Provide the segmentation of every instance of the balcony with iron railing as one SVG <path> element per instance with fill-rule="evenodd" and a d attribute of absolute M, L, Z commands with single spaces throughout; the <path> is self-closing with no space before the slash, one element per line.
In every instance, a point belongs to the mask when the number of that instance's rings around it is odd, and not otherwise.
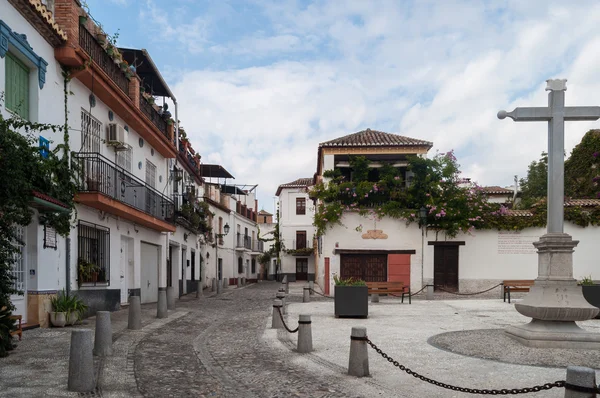
<path fill-rule="evenodd" d="M 175 232 L 175 226 L 170 222 L 173 218 L 174 212 L 174 203 L 167 197 L 143 181 L 98 153 L 77 153 L 74 158 L 78 163 L 78 180 L 79 186 L 76 201 L 94 208 L 116 215 L 134 222 L 159 231 Z"/>
<path fill-rule="evenodd" d="M 264 242 L 260 240 L 256 239 L 255 238 L 252 242 L 252 252 L 260 253 L 264 252 Z"/>
<path fill-rule="evenodd" d="M 313 242 L 306 238 L 304 239 L 294 239 L 292 242 L 292 247 L 287 249 L 288 254 L 299 256 L 310 256 L 313 252 Z"/>
<path fill-rule="evenodd" d="M 125 95 L 129 96 L 129 81 L 124 72 L 120 67 L 98 42 L 94 36 L 83 25 L 79 25 L 79 45 L 89 56 L 93 62 L 97 64 L 123 92 Z"/>
<path fill-rule="evenodd" d="M 252 250 L 252 240 L 250 236 L 239 233 L 237 235 L 236 245 L 236 249 L 243 249 Z"/>
<path fill-rule="evenodd" d="M 163 117 L 154 107 L 153 105 L 149 103 L 147 99 L 140 92 L 139 101 L 139 107 L 142 112 L 162 134 L 170 141 L 170 134 L 169 134 L 167 121 Z"/>

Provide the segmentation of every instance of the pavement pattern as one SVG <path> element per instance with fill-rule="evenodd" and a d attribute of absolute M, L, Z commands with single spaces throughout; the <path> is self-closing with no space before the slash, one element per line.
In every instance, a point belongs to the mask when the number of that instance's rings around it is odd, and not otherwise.
<path fill-rule="evenodd" d="M 98 389 L 87 396 L 124 397 L 358 397 L 354 391 L 344 388 L 346 375 L 333 371 L 325 377 L 322 372 L 307 369 L 296 362 L 296 353 L 271 347 L 262 337 L 276 291 L 282 285 L 274 282 L 263 282 L 241 288 L 227 288 L 219 297 L 208 293 L 197 300 L 194 295 L 182 297 L 166 319 L 156 319 L 156 305 L 143 305 L 143 329 L 136 331 L 127 330 L 127 309 L 112 313 L 114 356 L 95 359 Z M 0 397 L 75 397 L 83 395 L 66 391 L 71 327 L 59 329 L 36 329 L 24 332 L 22 341 L 9 357 L 0 359 Z M 95 319 L 91 318 L 78 328 L 95 328 Z M 290 300 L 301 301 L 301 296 Z"/>

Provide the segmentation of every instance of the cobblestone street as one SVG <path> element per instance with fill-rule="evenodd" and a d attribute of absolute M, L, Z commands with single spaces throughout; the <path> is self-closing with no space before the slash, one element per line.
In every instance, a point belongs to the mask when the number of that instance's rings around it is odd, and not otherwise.
<path fill-rule="evenodd" d="M 266 344 L 262 338 L 267 323 L 272 301 L 280 283 L 264 282 L 240 289 L 228 288 L 219 296 L 210 295 L 196 300 L 195 295 L 185 296 L 177 302 L 177 309 L 170 312 L 167 320 L 154 320 L 155 306 L 144 306 L 144 328 L 139 331 L 126 330 L 127 309 L 112 314 L 114 334 L 114 356 L 101 360 L 95 359 L 99 374 L 97 395 L 108 397 L 124 397 L 135 396 L 158 397 L 351 397 L 357 394 L 343 389 L 348 377 L 340 372 L 316 373 L 296 363 L 299 356 L 288 349 L 278 350 Z M 9 357 L 0 360 L 0 397 L 79 396 L 66 390 L 68 367 L 68 351 L 71 328 L 59 329 L 35 329 L 24 333 L 24 340 Z M 25 380 L 29 375 L 37 377 L 35 384 Z M 93 328 L 93 318 L 81 327 Z M 299 300 L 298 296 L 290 296 L 292 301 Z"/>

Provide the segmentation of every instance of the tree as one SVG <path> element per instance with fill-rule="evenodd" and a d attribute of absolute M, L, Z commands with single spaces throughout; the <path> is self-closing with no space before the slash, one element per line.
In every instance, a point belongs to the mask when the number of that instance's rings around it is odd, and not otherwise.
<path fill-rule="evenodd" d="M 565 196 L 575 198 L 591 198 L 598 197 L 600 190 L 599 186 L 600 182 L 600 130 L 590 130 L 584 136 L 581 141 L 573 150 L 569 158 L 565 163 Z"/>
<path fill-rule="evenodd" d="M 547 197 L 548 161 L 548 156 L 546 152 L 542 152 L 540 160 L 531 162 L 528 167 L 527 176 L 524 178 L 520 179 L 521 199 L 520 207 L 525 208 L 529 208 L 536 203 Z"/>

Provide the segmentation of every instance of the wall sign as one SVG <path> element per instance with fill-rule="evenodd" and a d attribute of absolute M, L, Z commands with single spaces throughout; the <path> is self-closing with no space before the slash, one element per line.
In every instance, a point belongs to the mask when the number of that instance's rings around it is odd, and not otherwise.
<path fill-rule="evenodd" d="M 537 249 L 533 246 L 533 242 L 538 241 L 540 237 L 536 235 L 525 235 L 519 231 L 498 231 L 498 240 L 497 244 L 498 248 L 498 254 L 533 254 L 537 253 Z"/>
<path fill-rule="evenodd" d="M 52 248 L 56 250 L 57 248 L 57 237 L 56 230 L 48 225 L 44 225 L 44 240 L 43 244 L 44 248 Z"/>

